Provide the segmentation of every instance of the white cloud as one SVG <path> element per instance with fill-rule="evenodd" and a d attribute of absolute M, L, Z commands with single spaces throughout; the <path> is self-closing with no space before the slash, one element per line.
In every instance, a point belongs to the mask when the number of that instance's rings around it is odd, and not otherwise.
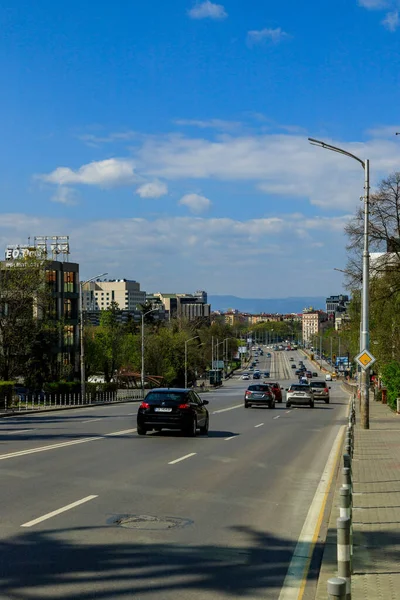
<path fill-rule="evenodd" d="M 168 188 L 166 184 L 162 182 L 158 181 L 150 182 L 144 184 L 137 188 L 136 193 L 142 198 L 158 198 L 163 196 L 168 193 Z"/>
<path fill-rule="evenodd" d="M 134 139 L 138 135 L 133 131 L 126 131 L 122 132 L 113 132 L 107 135 L 103 136 L 99 136 L 91 133 L 78 135 L 77 137 L 87 145 L 90 147 L 98 147 L 104 144 L 114 143 L 121 142 L 125 142 Z"/>
<path fill-rule="evenodd" d="M 363 7 L 369 9 L 383 9 L 387 7 L 388 5 L 388 0 L 358 0 L 358 4 Z"/>
<path fill-rule="evenodd" d="M 248 32 L 248 42 L 251 44 L 259 44 L 268 41 L 272 43 L 276 44 L 280 42 L 289 37 L 289 35 L 280 28 L 273 29 L 265 28 L 261 30 L 253 30 Z"/>
<path fill-rule="evenodd" d="M 141 289 L 149 292 L 170 290 L 188 292 L 204 288 L 210 293 L 228 293 L 246 297 L 248 288 L 254 290 L 254 281 L 257 281 L 257 297 L 281 297 L 297 295 L 329 295 L 332 289 L 341 286 L 332 268 L 344 264 L 344 240 L 342 232 L 345 217 L 324 219 L 307 217 L 301 214 L 284 214 L 273 217 L 248 219 L 185 217 L 165 217 L 152 220 L 137 218 L 113 219 L 108 217 L 100 220 L 57 219 L 21 214 L 3 214 L 0 224 L 0 246 L 22 243 L 36 235 L 70 235 L 71 262 L 79 262 L 81 279 L 107 271 L 110 278 L 132 278 L 141 283 Z M 271 283 L 275 278 L 280 281 L 279 289 L 271 290 Z M 303 269 L 307 259 L 313 260 L 312 269 Z M 142 258 L 133 265 L 131 257 L 136 255 Z M 260 273 L 264 273 L 268 263 L 268 277 L 260 277 Z M 319 245 L 317 254 L 314 248 Z"/>
<path fill-rule="evenodd" d="M 183 126 L 188 126 L 197 127 L 201 129 L 208 129 L 227 130 L 225 131 L 234 130 L 240 128 L 242 124 L 237 121 L 229 121 L 218 119 L 203 120 L 187 119 L 180 119 L 175 121 L 175 124 Z"/>
<path fill-rule="evenodd" d="M 396 31 L 400 24 L 399 13 L 397 10 L 392 12 L 387 13 L 386 17 L 383 19 L 382 23 L 386 29 L 387 29 L 392 32 Z"/>
<path fill-rule="evenodd" d="M 68 167 L 59 167 L 49 174 L 37 176 L 42 180 L 46 182 L 60 185 L 79 184 L 91 185 L 103 187 L 112 187 L 130 184 L 135 180 L 134 169 L 134 164 L 132 160 L 115 158 L 85 164 L 75 171 Z"/>
<path fill-rule="evenodd" d="M 223 5 L 218 4 L 214 3 L 209 0 L 204 0 L 206 1 L 200 3 L 196 3 L 188 12 L 189 16 L 194 19 L 200 19 L 209 18 L 218 20 L 226 18 L 228 16 Z"/>
<path fill-rule="evenodd" d="M 51 198 L 52 202 L 58 203 L 66 205 L 75 205 L 77 202 L 77 195 L 76 190 L 68 187 L 63 186 L 59 186 L 56 191 Z"/>
<path fill-rule="evenodd" d="M 211 201 L 207 198 L 201 195 L 194 193 L 190 193 L 192 194 L 187 194 L 182 197 L 179 202 L 180 205 L 184 205 L 188 207 L 193 214 L 199 214 L 207 210 L 211 207 Z"/>

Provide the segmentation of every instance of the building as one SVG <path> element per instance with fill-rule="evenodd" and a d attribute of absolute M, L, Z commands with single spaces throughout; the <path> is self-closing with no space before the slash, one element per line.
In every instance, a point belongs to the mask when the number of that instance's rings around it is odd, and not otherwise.
<path fill-rule="evenodd" d="M 173 318 L 192 320 L 200 319 L 210 321 L 211 311 L 211 305 L 207 303 L 207 294 L 203 291 L 198 291 L 194 294 L 185 294 L 179 293 L 173 294 L 155 293 L 150 296 L 154 299 L 157 298 L 162 302 L 168 320 L 175 319 Z"/>
<path fill-rule="evenodd" d="M 33 244 L 23 245 L 8 245 L 5 252 L 5 261 L 1 261 L 1 269 L 12 267 L 15 262 L 27 256 L 38 256 L 42 258 L 47 280 L 54 300 L 54 320 L 62 324 L 63 330 L 54 349 L 60 367 L 60 371 L 65 377 L 73 379 L 79 376 L 79 263 L 68 262 L 69 254 L 69 236 L 39 236 L 34 238 Z"/>
<path fill-rule="evenodd" d="M 349 301 L 349 296 L 341 294 L 339 295 L 331 296 L 326 299 L 326 312 L 329 316 L 336 313 L 341 313 L 346 312 L 348 307 Z"/>
<path fill-rule="evenodd" d="M 310 309 L 306 309 L 302 316 L 302 335 L 304 344 L 310 343 L 312 341 L 312 337 L 319 334 L 325 329 L 330 326 L 328 319 L 328 315 L 324 312 L 320 310 L 315 310 L 311 308 Z"/>
<path fill-rule="evenodd" d="M 140 284 L 136 281 L 124 279 L 114 280 L 98 280 L 83 284 L 82 305 L 83 311 L 94 313 L 107 310 L 112 303 L 117 303 L 120 310 L 133 312 L 137 310 L 139 305 L 146 303 L 146 293 L 140 290 Z"/>

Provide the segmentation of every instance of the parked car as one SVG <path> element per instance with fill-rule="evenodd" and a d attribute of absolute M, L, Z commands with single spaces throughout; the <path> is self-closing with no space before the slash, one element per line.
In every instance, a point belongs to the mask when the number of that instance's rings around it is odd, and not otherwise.
<path fill-rule="evenodd" d="M 24 386 L 20 385 L 14 386 L 14 390 L 13 394 L 19 398 L 23 402 L 28 401 L 43 401 L 45 397 L 45 392 L 42 390 L 31 390 Z"/>
<path fill-rule="evenodd" d="M 250 384 L 245 392 L 244 401 L 244 407 L 248 408 L 254 405 L 266 405 L 270 408 L 275 408 L 275 397 L 273 392 L 271 388 L 268 384 L 261 383 L 259 384 Z"/>
<path fill-rule="evenodd" d="M 273 394 L 274 392 L 275 399 L 277 403 L 281 403 L 282 401 L 282 390 L 284 389 L 283 387 L 281 388 L 280 384 L 277 382 L 272 382 L 267 384 L 272 388 Z"/>
<path fill-rule="evenodd" d="M 194 437 L 199 429 L 201 434 L 207 434 L 209 429 L 209 413 L 206 407 L 209 402 L 200 398 L 193 390 L 184 388 L 158 388 L 149 391 L 144 400 L 139 407 L 137 415 L 137 431 L 138 435 L 145 435 L 149 431 L 160 431 L 163 429 L 168 429 L 179 430 L 187 435 Z"/>
<path fill-rule="evenodd" d="M 309 383 L 313 392 L 314 398 L 315 400 L 320 399 L 325 401 L 325 403 L 329 403 L 330 399 L 330 396 L 329 391 L 330 387 L 327 386 L 325 381 L 319 380 L 315 380 Z"/>
<path fill-rule="evenodd" d="M 290 408 L 293 405 L 307 405 L 314 409 L 314 399 L 313 392 L 311 388 L 308 384 L 299 383 L 290 385 L 286 390 L 287 391 L 286 398 L 286 407 Z"/>

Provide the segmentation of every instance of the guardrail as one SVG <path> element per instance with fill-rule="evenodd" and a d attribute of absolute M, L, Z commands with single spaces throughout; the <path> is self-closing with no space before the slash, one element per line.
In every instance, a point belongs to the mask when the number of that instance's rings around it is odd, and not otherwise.
<path fill-rule="evenodd" d="M 340 504 L 339 512 L 340 516 L 337 520 L 337 576 L 328 580 L 327 588 L 328 600 L 351 600 L 351 582 L 353 551 L 353 519 L 352 515 L 353 499 L 352 462 L 354 451 L 354 428 L 356 421 L 356 412 L 355 408 L 356 396 L 354 393 L 350 398 L 349 407 L 348 424 L 346 429 L 342 471 L 343 483 L 339 492 Z"/>
<path fill-rule="evenodd" d="M 14 396 L 11 405 L 5 410 L 8 412 L 17 412 L 36 411 L 67 407 L 80 407 L 88 405 L 99 404 L 114 403 L 128 401 L 140 400 L 144 397 L 141 389 L 118 390 L 113 392 L 101 392 L 87 393 L 82 402 L 81 393 L 63 394 L 50 394 L 52 393 L 31 394 L 24 396 Z"/>

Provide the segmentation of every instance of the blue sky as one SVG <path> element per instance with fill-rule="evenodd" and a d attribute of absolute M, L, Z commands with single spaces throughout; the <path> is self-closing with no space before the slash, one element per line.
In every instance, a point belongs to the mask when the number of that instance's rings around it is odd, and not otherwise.
<path fill-rule="evenodd" d="M 24 243 L 30 235 L 70 235 L 71 259 L 79 262 L 84 279 L 107 270 L 110 278 L 135 278 L 147 292 L 191 292 L 202 288 L 213 294 L 232 294 L 243 297 L 275 297 L 335 294 L 342 292 L 342 275 L 333 268 L 346 268 L 344 225 L 357 208 L 363 191 L 363 171 L 356 161 L 310 146 L 306 137 L 321 138 L 371 161 L 372 184 L 400 167 L 400 125 L 399 46 L 400 35 L 399 0 L 337 0 L 333 2 L 286 0 L 145 0 L 117 0 L 113 2 L 2 0 L 0 11 L 0 67 L 3 81 L 0 97 L 0 196 L 2 204 L 0 244 Z"/>

